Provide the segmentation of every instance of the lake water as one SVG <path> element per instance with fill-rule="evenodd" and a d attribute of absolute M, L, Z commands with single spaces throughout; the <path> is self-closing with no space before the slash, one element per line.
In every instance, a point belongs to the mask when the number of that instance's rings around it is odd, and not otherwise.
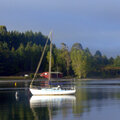
<path fill-rule="evenodd" d="M 75 95 L 69 96 L 32 96 L 32 98 L 28 89 L 28 83 L 17 83 L 16 87 L 14 86 L 14 82 L 6 83 L 0 83 L 0 120 L 119 120 L 120 112 L 120 80 L 92 80 L 88 81 L 80 81 L 76 83 L 76 85 L 77 91 Z"/>

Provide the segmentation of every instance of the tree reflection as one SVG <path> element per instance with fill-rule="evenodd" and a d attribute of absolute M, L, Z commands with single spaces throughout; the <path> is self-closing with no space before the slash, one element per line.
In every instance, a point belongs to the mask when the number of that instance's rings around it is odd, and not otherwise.
<path fill-rule="evenodd" d="M 90 82 L 84 81 L 80 81 L 82 82 L 78 82 L 77 84 L 76 101 L 76 105 L 73 106 L 73 114 L 79 116 L 80 116 L 85 112 L 91 112 L 91 108 L 94 107 L 95 107 L 100 110 L 101 108 L 101 111 L 104 107 L 105 106 L 110 105 L 109 101 L 116 99 L 119 99 L 120 97 L 120 92 L 119 87 L 115 86 L 110 83 L 110 85 L 106 83 L 105 82 L 105 86 L 104 83 L 100 84 L 99 82 L 94 81 L 94 83 L 93 83 L 89 81 Z"/>
<path fill-rule="evenodd" d="M 88 101 L 89 97 L 89 94 L 88 96 L 87 92 L 85 88 L 83 89 L 81 84 L 80 81 L 77 85 L 76 98 L 77 98 L 76 101 L 76 105 L 73 106 L 73 114 L 76 115 L 80 115 L 78 116 L 82 115 L 83 111 L 84 113 L 85 107 L 88 111 L 89 109 L 89 104 L 84 104 L 85 101 Z"/>
<path fill-rule="evenodd" d="M 75 95 L 76 96 L 37 96 L 34 97 L 34 96 L 30 98 L 27 90 L 21 91 L 23 90 L 17 91 L 0 91 L 0 120 L 50 120 L 56 118 L 56 120 L 58 116 L 61 116 L 61 120 L 63 118 L 65 119 L 70 117 L 68 116 L 78 116 L 79 118 L 85 114 L 82 113 L 91 112 L 93 107 L 98 108 L 95 110 L 104 110 L 104 107 L 107 106 L 111 106 L 111 103 L 118 104 L 112 100 L 117 100 L 119 103 L 120 97 L 120 90 L 119 86 L 105 85 L 94 85 L 97 83 L 93 82 L 95 83 L 84 81 L 85 82 L 82 81 L 77 83 L 77 91 Z"/>
<path fill-rule="evenodd" d="M 31 109 L 29 107 L 29 103 L 28 98 L 23 98 L 26 96 L 24 95 L 18 100 L 20 101 L 16 101 L 15 96 L 15 92 L 13 91 L 7 92 L 9 91 L 0 93 L 0 120 L 25 120 L 23 119 L 28 120 L 33 120 L 33 115 L 31 113 Z"/>

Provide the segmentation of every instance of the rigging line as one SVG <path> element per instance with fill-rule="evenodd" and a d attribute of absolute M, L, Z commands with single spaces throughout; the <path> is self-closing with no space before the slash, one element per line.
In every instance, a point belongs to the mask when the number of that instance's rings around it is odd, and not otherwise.
<path fill-rule="evenodd" d="M 47 46 L 48 41 L 52 33 L 53 32 L 50 32 L 47 39 L 45 46 L 42 53 L 41 57 L 39 61 L 39 63 L 37 67 L 36 71 L 32 80 L 30 84 L 30 89 L 32 86 L 32 84 L 35 78 L 40 67 L 41 63 L 43 59 L 44 54 Z"/>

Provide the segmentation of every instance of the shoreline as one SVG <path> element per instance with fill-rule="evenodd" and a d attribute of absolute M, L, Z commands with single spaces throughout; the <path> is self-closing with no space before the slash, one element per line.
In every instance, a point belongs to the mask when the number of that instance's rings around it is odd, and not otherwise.
<path fill-rule="evenodd" d="M 120 80 L 120 77 L 115 77 L 117 78 L 88 78 L 76 79 L 80 81 L 82 80 L 86 81 L 93 80 Z"/>
<path fill-rule="evenodd" d="M 0 78 L 0 82 L 31 82 L 32 78 L 28 77 L 16 76 L 1 76 Z M 86 81 L 99 80 L 97 81 L 102 80 L 120 80 L 120 77 L 115 77 L 117 78 L 84 78 L 80 79 L 74 78 L 67 78 L 70 79 L 74 79 L 78 81 Z M 42 79 L 37 79 L 37 81 L 40 81 Z M 43 77 L 42 80 L 44 79 Z M 64 79 L 64 78 L 63 77 L 63 79 Z"/>

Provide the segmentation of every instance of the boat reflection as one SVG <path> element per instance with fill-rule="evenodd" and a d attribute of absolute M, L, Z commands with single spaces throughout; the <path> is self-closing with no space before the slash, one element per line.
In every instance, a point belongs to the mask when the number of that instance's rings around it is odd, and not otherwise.
<path fill-rule="evenodd" d="M 32 111 L 34 118 L 34 120 L 43 119 L 42 116 L 46 116 L 44 118 L 44 120 L 49 120 L 47 119 L 52 120 L 53 118 L 53 116 L 57 115 L 57 112 L 55 111 L 59 111 L 63 109 L 60 109 L 64 107 L 64 110 L 72 109 L 72 105 L 73 107 L 76 102 L 76 97 L 72 95 L 66 95 L 64 96 L 32 96 L 30 99 L 30 107 Z"/>
<path fill-rule="evenodd" d="M 32 96 L 30 100 L 30 106 L 33 107 L 48 106 L 48 105 L 53 106 L 61 106 L 63 104 L 70 104 L 68 105 L 72 104 L 71 105 L 75 103 L 76 101 L 76 97 L 72 95 L 64 95 L 66 96 L 62 95 L 64 96 Z"/>

